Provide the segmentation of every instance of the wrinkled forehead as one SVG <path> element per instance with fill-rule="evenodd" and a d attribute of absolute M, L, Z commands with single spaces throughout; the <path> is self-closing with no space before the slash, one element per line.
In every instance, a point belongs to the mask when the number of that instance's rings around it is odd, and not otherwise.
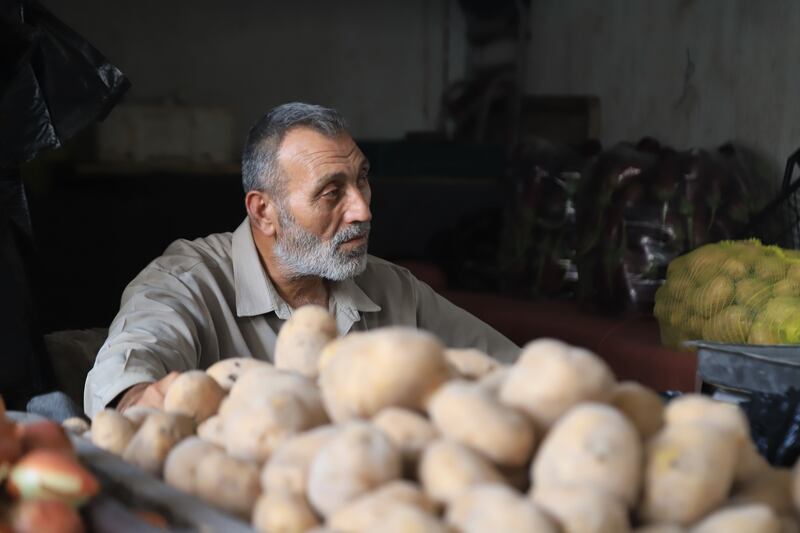
<path fill-rule="evenodd" d="M 366 162 L 365 157 L 351 136 L 344 132 L 335 137 L 330 137 L 309 128 L 299 127 L 291 130 L 287 133 L 279 149 L 278 156 L 279 161 L 290 177 L 300 174 L 307 179 L 319 179 L 332 173 L 358 174 Z"/>

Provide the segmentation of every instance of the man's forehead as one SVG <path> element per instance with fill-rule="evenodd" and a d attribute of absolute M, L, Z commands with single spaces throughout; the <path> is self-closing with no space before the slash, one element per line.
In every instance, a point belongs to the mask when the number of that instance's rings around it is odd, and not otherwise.
<path fill-rule="evenodd" d="M 334 137 L 326 136 L 310 128 L 298 127 L 289 131 L 284 138 L 279 151 L 279 156 L 285 163 L 294 162 L 311 169 L 332 165 L 361 165 L 365 160 L 364 156 L 353 139 L 346 132 Z"/>

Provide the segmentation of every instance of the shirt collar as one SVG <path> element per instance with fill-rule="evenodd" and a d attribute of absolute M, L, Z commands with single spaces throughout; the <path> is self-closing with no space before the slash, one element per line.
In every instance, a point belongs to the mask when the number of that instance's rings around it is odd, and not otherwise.
<path fill-rule="evenodd" d="M 236 301 L 236 310 L 239 317 L 255 316 L 273 312 L 281 319 L 288 319 L 291 315 L 291 308 L 280 296 L 263 268 L 253 237 L 249 219 L 245 219 L 232 235 L 232 255 Z M 357 283 L 357 278 L 331 283 L 331 298 L 335 301 L 337 312 L 343 312 L 353 320 L 359 319 L 359 312 L 376 312 L 381 310 L 380 306 L 370 299 Z"/>

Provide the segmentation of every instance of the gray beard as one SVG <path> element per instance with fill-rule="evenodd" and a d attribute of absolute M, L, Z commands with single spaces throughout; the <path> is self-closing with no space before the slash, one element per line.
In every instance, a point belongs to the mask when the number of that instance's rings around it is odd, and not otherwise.
<path fill-rule="evenodd" d="M 362 222 L 354 223 L 337 232 L 329 241 L 324 241 L 319 237 L 301 227 L 289 212 L 281 207 L 278 211 L 281 228 L 281 235 L 276 241 L 273 252 L 290 278 L 317 277 L 333 281 L 341 281 L 355 277 L 363 272 L 367 265 L 367 242 L 346 253 L 339 250 L 340 245 L 349 240 L 358 237 L 368 237 L 370 229 L 370 222 Z"/>

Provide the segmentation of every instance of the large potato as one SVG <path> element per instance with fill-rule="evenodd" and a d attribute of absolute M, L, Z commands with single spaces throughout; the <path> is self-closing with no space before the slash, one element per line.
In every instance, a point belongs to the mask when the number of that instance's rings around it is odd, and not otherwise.
<path fill-rule="evenodd" d="M 505 485 L 499 484 L 484 484 L 468 488 L 453 499 L 447 509 L 446 518 L 447 523 L 462 533 L 506 532 L 559 533 L 559 527 L 535 504 Z"/>
<path fill-rule="evenodd" d="M 621 502 L 616 498 L 604 492 L 590 488 L 580 487 L 570 488 L 553 488 L 534 490 L 532 494 L 533 501 L 549 515 L 553 517 L 559 525 L 562 533 L 625 533 L 630 531 L 630 525 L 627 511 Z"/>
<path fill-rule="evenodd" d="M 306 531 L 319 525 L 319 521 L 303 495 L 275 490 L 262 494 L 255 503 L 252 520 L 253 526 L 259 531 L 265 533 L 297 533 Z"/>
<path fill-rule="evenodd" d="M 277 368 L 296 372 L 312 379 L 316 379 L 318 372 L 318 361 L 320 354 L 325 346 L 338 335 L 336 322 L 334 318 L 325 308 L 315 305 L 307 305 L 294 310 L 291 316 L 282 326 L 277 337 L 275 349 L 275 364 Z"/>
<path fill-rule="evenodd" d="M 660 396 L 655 391 L 636 382 L 626 381 L 617 384 L 613 390 L 610 402 L 632 422 L 639 432 L 643 439 L 648 439 L 660 430 L 664 422 L 664 403 Z"/>
<path fill-rule="evenodd" d="M 472 448 L 499 465 L 506 466 L 521 466 L 527 463 L 532 453 L 534 444 L 534 431 L 531 423 L 525 416 L 511 408 L 503 405 L 482 388 L 465 381 L 453 380 L 442 386 L 431 398 L 428 405 L 428 411 L 433 422 L 443 435 Z"/>
<path fill-rule="evenodd" d="M 84 419 L 80 417 L 72 417 L 65 419 L 62 423 L 62 427 L 67 431 L 75 435 L 82 435 L 90 430 L 90 424 Z"/>
<path fill-rule="evenodd" d="M 689 533 L 780 533 L 780 521 L 770 508 L 764 505 L 755 504 L 744 506 L 724 509 L 714 512 L 691 529 Z"/>
<path fill-rule="evenodd" d="M 308 498 L 315 510 L 324 516 L 330 515 L 351 501 L 388 481 L 399 478 L 402 472 L 402 456 L 385 434 L 370 424 L 359 421 L 353 421 L 343 425 L 340 429 L 317 453 L 311 463 L 308 476 Z"/>
<path fill-rule="evenodd" d="M 149 415 L 125 448 L 123 455 L 123 459 L 144 469 L 156 476 L 161 476 L 164 462 L 170 450 L 180 441 L 194 433 L 194 424 L 191 418 L 180 414 L 158 412 Z"/>
<path fill-rule="evenodd" d="M 442 344 L 431 334 L 407 328 L 391 327 L 359 334 L 351 343 L 345 337 L 322 370 L 319 381 L 326 409 L 332 420 L 337 422 L 358 417 L 369 418 L 384 408 L 394 406 L 415 409 L 422 409 L 433 392 L 450 377 L 450 370 L 444 357 Z"/>
<path fill-rule="evenodd" d="M 500 362 L 479 350 L 471 348 L 447 348 L 444 352 L 445 357 L 461 378 L 471 380 L 476 380 L 481 378 L 493 371 L 504 367 Z"/>
<path fill-rule="evenodd" d="M 714 400 L 709 397 L 698 394 L 685 394 L 669 402 L 664 412 L 664 417 L 666 424 L 673 425 L 692 423 L 704 423 L 714 425 L 723 430 L 730 432 L 740 445 L 750 441 L 750 435 L 749 424 L 742 410 L 736 405 Z"/>
<path fill-rule="evenodd" d="M 220 447 L 225 448 L 225 428 L 224 419 L 218 414 L 207 419 L 197 427 L 197 436 L 205 441 Z"/>
<path fill-rule="evenodd" d="M 793 507 L 791 491 L 792 481 L 792 473 L 790 469 L 774 468 L 768 467 L 744 485 L 737 487 L 730 501 L 733 505 L 762 504 L 769 506 L 777 516 L 793 514 Z"/>
<path fill-rule="evenodd" d="M 453 533 L 433 515 L 422 510 L 412 505 L 399 503 L 388 508 L 385 513 L 380 523 L 374 527 L 368 529 L 365 533 Z"/>
<path fill-rule="evenodd" d="M 388 483 L 363 496 L 356 499 L 338 510 L 329 517 L 326 525 L 336 531 L 347 532 L 359 532 L 379 528 L 388 512 L 397 505 L 409 505 L 429 513 L 435 513 L 435 506 L 415 484 L 402 480 L 396 480 Z"/>
<path fill-rule="evenodd" d="M 679 526 L 672 524 L 650 524 L 652 525 L 643 526 L 634 530 L 634 533 L 686 533 L 685 529 Z"/>
<path fill-rule="evenodd" d="M 440 439 L 430 444 L 425 450 L 420 461 L 418 477 L 428 496 L 436 502 L 446 504 L 462 492 L 472 486 L 485 483 L 504 483 L 504 478 L 492 464 L 480 455 L 465 446 L 454 441 Z"/>
<path fill-rule="evenodd" d="M 554 425 L 542 444 L 531 467 L 532 484 L 536 489 L 567 488 L 587 488 L 606 492 L 630 506 L 636 501 L 639 491 L 641 474 L 642 448 L 638 432 L 626 417 L 608 405 L 587 403 L 576 406 Z"/>
<path fill-rule="evenodd" d="M 191 370 L 181 374 L 170 384 L 164 399 L 164 411 L 181 414 L 191 417 L 198 424 L 216 414 L 220 404 L 225 396 L 225 390 L 211 377 L 201 370 Z"/>
<path fill-rule="evenodd" d="M 210 376 L 226 391 L 230 391 L 234 385 L 242 375 L 252 369 L 259 368 L 263 369 L 267 371 L 274 368 L 270 363 L 256 359 L 240 357 L 223 359 L 215 363 L 206 369 L 206 373 Z"/>
<path fill-rule="evenodd" d="M 615 379 L 607 364 L 590 351 L 569 345 L 555 339 L 538 339 L 525 346 L 518 360 L 511 368 L 500 390 L 500 400 L 508 405 L 519 408 L 531 417 L 537 428 L 545 432 L 568 410 L 575 405 L 582 402 L 605 402 L 610 399 L 615 383 Z"/>
<path fill-rule="evenodd" d="M 438 437 L 438 431 L 425 417 L 411 410 L 395 407 L 390 407 L 382 410 L 372 419 L 372 423 L 386 434 L 392 442 L 401 452 L 406 470 L 415 471 L 421 453 L 428 444 Z"/>
<path fill-rule="evenodd" d="M 649 522 L 689 525 L 721 505 L 729 494 L 732 484 L 738 447 L 728 431 L 721 430 L 718 426 L 697 423 L 667 425 L 649 442 L 647 447 L 641 515 Z"/>
<path fill-rule="evenodd" d="M 280 444 L 264 466 L 261 473 L 261 486 L 264 491 L 279 490 L 302 495 L 306 493 L 308 474 L 311 462 L 319 450 L 333 438 L 339 428 L 335 426 L 320 426 L 308 431 L 291 436 Z"/>
<path fill-rule="evenodd" d="M 196 475 L 197 465 L 207 456 L 214 453 L 222 453 L 220 448 L 197 437 L 192 436 L 183 440 L 173 447 L 167 456 L 164 466 L 164 480 L 169 484 L 191 494 L 196 494 Z"/>
<path fill-rule="evenodd" d="M 224 417 L 236 412 L 250 408 L 261 408 L 272 403 L 277 399 L 281 400 L 289 396 L 293 396 L 301 403 L 310 427 L 325 424 L 328 420 L 323 404 L 320 390 L 312 380 L 294 373 L 272 369 L 256 369 L 245 372 L 231 390 L 229 396 L 221 404 L 219 414 Z"/>
<path fill-rule="evenodd" d="M 124 410 L 122 413 L 125 417 L 133 423 L 134 427 L 138 430 L 144 422 L 147 417 L 152 413 L 161 412 L 161 410 L 153 407 L 141 405 L 133 405 Z"/>
<path fill-rule="evenodd" d="M 136 432 L 134 425 L 130 420 L 114 409 L 104 409 L 95 414 L 92 425 L 91 436 L 91 440 L 94 445 L 117 455 L 122 455 L 130 441 Z"/>
<path fill-rule="evenodd" d="M 195 478 L 196 494 L 206 501 L 224 510 L 246 519 L 250 518 L 256 500 L 260 494 L 259 473 L 257 464 L 246 461 L 242 461 L 228 456 L 223 453 L 209 453 L 196 465 Z"/>
<path fill-rule="evenodd" d="M 792 470 L 792 477 L 791 492 L 795 513 L 800 514 L 800 460 L 795 465 Z"/>

